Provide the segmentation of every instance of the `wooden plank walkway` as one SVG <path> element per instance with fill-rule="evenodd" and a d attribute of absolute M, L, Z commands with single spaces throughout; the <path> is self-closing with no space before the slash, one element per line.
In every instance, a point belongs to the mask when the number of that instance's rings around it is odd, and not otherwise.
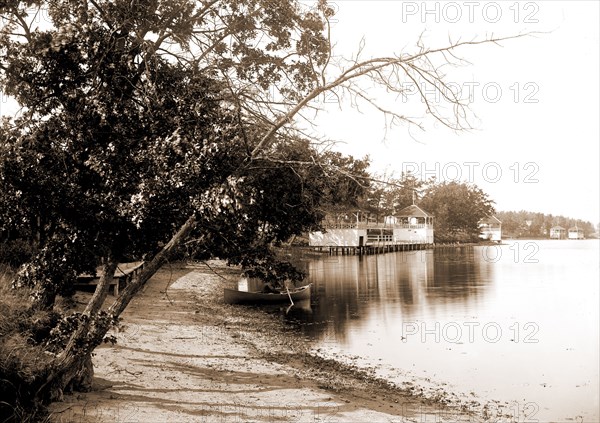
<path fill-rule="evenodd" d="M 119 264 L 116 270 L 112 281 L 111 281 L 109 286 L 112 287 L 113 295 L 118 297 L 119 290 L 125 287 L 133 278 L 137 276 L 144 266 L 144 261 L 135 261 L 137 262 L 121 263 Z M 95 276 L 91 274 L 83 274 L 78 277 L 75 286 L 79 287 L 97 286 L 103 274 L 102 267 L 98 267 Z"/>

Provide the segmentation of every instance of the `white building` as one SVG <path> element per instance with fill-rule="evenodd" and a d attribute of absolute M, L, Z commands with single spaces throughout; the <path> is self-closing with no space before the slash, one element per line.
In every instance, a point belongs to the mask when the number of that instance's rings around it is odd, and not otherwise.
<path fill-rule="evenodd" d="M 550 238 L 553 239 L 565 239 L 566 237 L 566 229 L 560 226 L 555 226 L 550 229 Z"/>
<path fill-rule="evenodd" d="M 584 239 L 584 234 L 583 229 L 579 228 L 576 226 L 569 228 L 568 233 L 568 239 Z"/>
<path fill-rule="evenodd" d="M 416 205 L 411 205 L 397 213 L 397 223 L 393 229 L 393 238 L 396 243 L 421 243 L 432 244 L 434 241 L 433 217 Z"/>
<path fill-rule="evenodd" d="M 315 247 L 350 247 L 379 246 L 401 244 L 433 244 L 433 217 L 414 204 L 402 210 L 395 216 L 385 216 L 382 223 L 373 222 L 366 218 L 359 212 L 329 216 L 323 223 L 324 231 L 317 231 L 309 233 L 309 245 Z"/>
<path fill-rule="evenodd" d="M 493 216 L 489 216 L 479 221 L 479 227 L 480 231 L 479 238 L 486 240 L 500 242 L 502 239 L 502 228 L 501 230 L 502 223 L 497 217 Z"/>

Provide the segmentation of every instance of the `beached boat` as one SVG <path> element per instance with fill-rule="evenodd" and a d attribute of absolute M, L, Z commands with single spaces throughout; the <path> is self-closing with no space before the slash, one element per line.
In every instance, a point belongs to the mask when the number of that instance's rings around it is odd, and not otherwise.
<path fill-rule="evenodd" d="M 293 302 L 298 302 L 310 299 L 310 290 L 311 284 L 297 288 L 291 289 L 288 291 L 284 290 L 278 293 L 250 292 L 224 288 L 224 302 L 230 304 L 246 304 L 250 303 L 255 304 L 284 303 L 290 303 L 290 297 Z"/>

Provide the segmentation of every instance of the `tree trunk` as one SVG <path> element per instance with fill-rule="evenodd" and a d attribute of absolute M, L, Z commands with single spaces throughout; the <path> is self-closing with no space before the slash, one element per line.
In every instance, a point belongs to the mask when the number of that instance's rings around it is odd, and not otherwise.
<path fill-rule="evenodd" d="M 69 387 L 79 388 L 83 382 L 83 388 L 89 388 L 93 371 L 91 364 L 91 353 L 101 343 L 111 326 L 109 319 L 98 319 L 98 313 L 107 296 L 109 285 L 113 278 L 118 263 L 111 258 L 105 263 L 103 275 L 92 298 L 88 304 L 83 314 L 90 318 L 81 321 L 78 328 L 71 337 L 65 349 L 57 358 L 54 366 L 43 385 L 39 388 L 36 394 L 37 399 L 60 400 L 65 390 Z M 169 258 L 172 253 L 186 238 L 194 228 L 197 222 L 195 215 L 192 215 L 164 247 L 144 268 L 137 278 L 133 279 L 121 293 L 107 311 L 110 317 L 117 319 L 146 281 L 152 277 Z"/>
<path fill-rule="evenodd" d="M 192 215 L 164 247 L 160 252 L 156 254 L 152 260 L 144 266 L 138 277 L 132 280 L 108 309 L 109 313 L 115 318 L 118 318 L 134 296 L 141 288 L 150 277 L 152 277 L 169 258 L 174 250 L 184 241 L 194 228 L 197 222 L 195 215 Z"/>
<path fill-rule="evenodd" d="M 91 362 L 91 353 L 102 341 L 110 325 L 106 323 L 100 326 L 107 326 L 99 339 L 90 332 L 90 328 L 94 322 L 94 330 L 98 327 L 99 323 L 97 319 L 98 313 L 107 296 L 108 290 L 118 264 L 114 259 L 109 258 L 103 268 L 103 274 L 98 285 L 83 314 L 78 327 L 71 336 L 63 352 L 57 357 L 56 362 L 45 381 L 35 394 L 38 399 L 43 399 L 47 397 L 51 400 L 60 400 L 67 386 L 78 388 L 80 384 L 85 390 L 90 388 L 93 369 Z"/>

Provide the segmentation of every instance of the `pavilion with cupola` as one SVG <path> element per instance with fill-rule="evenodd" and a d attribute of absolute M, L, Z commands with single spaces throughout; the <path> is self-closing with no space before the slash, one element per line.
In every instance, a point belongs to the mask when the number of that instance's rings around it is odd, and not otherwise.
<path fill-rule="evenodd" d="M 397 222 L 394 231 L 394 239 L 399 242 L 434 244 L 433 216 L 422 209 L 418 206 L 413 204 L 403 209 L 396 214 Z"/>
<path fill-rule="evenodd" d="M 583 229 L 575 225 L 575 226 L 568 229 L 568 239 L 583 239 L 585 238 Z"/>

